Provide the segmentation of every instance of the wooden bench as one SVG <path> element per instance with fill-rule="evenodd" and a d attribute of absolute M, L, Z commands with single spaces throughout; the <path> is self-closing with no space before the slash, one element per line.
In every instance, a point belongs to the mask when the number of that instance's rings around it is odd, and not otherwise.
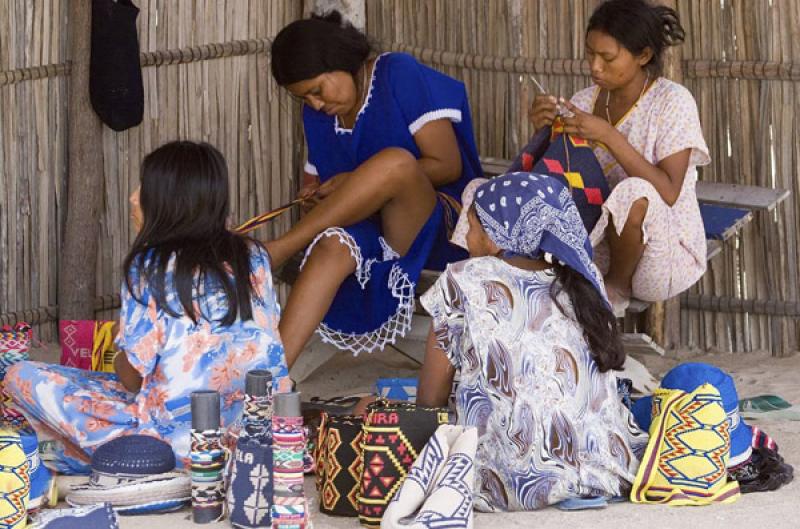
<path fill-rule="evenodd" d="M 696 191 L 706 229 L 707 241 L 707 260 L 711 259 L 721 252 L 725 241 L 730 239 L 752 220 L 754 211 L 771 211 L 791 194 L 788 190 L 698 181 Z M 298 370 L 296 380 L 302 380 L 334 354 L 331 346 L 313 342 L 310 346 L 312 350 L 301 356 L 293 371 Z M 623 334 L 623 344 L 627 353 L 665 354 L 664 350 L 660 347 L 646 334 L 637 332 Z M 393 347 L 399 352 L 417 362 L 422 362 L 424 351 L 416 350 L 424 343 L 426 330 L 414 326 L 409 335 Z M 482 158 L 481 163 L 485 176 L 490 177 L 505 173 L 512 162 L 508 160 L 495 158 Z M 440 271 L 423 270 L 416 286 L 417 298 L 431 287 L 439 277 Z M 298 272 L 299 258 L 290 261 L 276 272 L 276 277 L 286 283 L 293 283 Z M 634 299 L 627 310 L 631 314 L 643 313 L 651 303 Z M 416 309 L 418 315 L 426 314 L 417 302 Z"/>
<path fill-rule="evenodd" d="M 706 230 L 707 244 L 707 259 L 710 260 L 722 251 L 724 243 L 735 235 L 752 220 L 754 211 L 770 211 L 791 195 L 789 190 L 713 182 L 697 181 L 696 192 Z M 663 355 L 664 351 L 647 335 L 642 333 L 626 333 L 622 339 L 628 352 L 649 352 Z M 512 161 L 496 158 L 481 158 L 482 168 L 487 177 L 504 173 L 511 165 Z M 652 303 L 633 298 L 626 312 L 633 314 L 644 312 Z M 438 272 L 425 271 L 418 284 L 418 292 L 423 291 L 424 286 L 432 284 Z"/>

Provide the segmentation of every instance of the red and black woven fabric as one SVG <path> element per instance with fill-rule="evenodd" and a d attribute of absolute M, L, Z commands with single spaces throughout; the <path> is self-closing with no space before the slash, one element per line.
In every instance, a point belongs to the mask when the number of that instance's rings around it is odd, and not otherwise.
<path fill-rule="evenodd" d="M 408 403 L 390 403 L 385 400 L 378 400 L 368 406 L 363 431 L 363 465 L 358 502 L 358 511 L 361 524 L 369 528 L 377 528 L 389 503 L 402 484 L 409 470 L 423 448 L 439 426 L 451 422 L 447 408 L 426 408 Z"/>
<path fill-rule="evenodd" d="M 573 198 L 588 233 L 590 234 L 600 217 L 602 205 L 610 194 L 610 187 L 590 143 L 584 139 L 564 133 L 563 122 L 557 117 L 552 126 L 545 127 L 536 133 L 522 150 L 510 167 L 508 172 L 517 172 L 522 171 L 548 175 L 559 179 L 571 189 Z"/>
<path fill-rule="evenodd" d="M 323 412 L 319 430 L 315 456 L 317 477 L 316 485 L 320 498 L 320 512 L 331 515 L 358 517 L 357 500 L 362 469 L 362 454 L 361 445 L 363 421 L 362 416 L 336 416 Z"/>

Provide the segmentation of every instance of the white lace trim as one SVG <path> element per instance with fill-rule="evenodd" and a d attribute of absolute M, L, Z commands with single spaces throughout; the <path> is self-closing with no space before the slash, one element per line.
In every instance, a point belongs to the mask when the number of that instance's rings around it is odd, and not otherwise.
<path fill-rule="evenodd" d="M 319 176 L 318 170 L 317 170 L 316 166 L 312 164 L 308 161 L 306 161 L 304 167 L 304 171 L 307 173 L 315 176 Z"/>
<path fill-rule="evenodd" d="M 338 237 L 340 243 L 348 247 L 349 251 L 355 262 L 356 266 L 355 274 L 358 281 L 363 289 L 369 280 L 370 274 L 369 266 L 371 266 L 370 262 L 375 260 L 367 260 L 367 266 L 363 266 L 364 262 L 360 249 L 356 242 L 349 233 L 339 227 L 331 227 L 318 234 L 313 241 L 309 244 L 299 268 L 301 272 L 311 252 L 318 242 L 320 240 L 325 237 Z"/>
<path fill-rule="evenodd" d="M 414 299 L 415 285 L 397 263 L 392 266 L 389 276 L 388 283 L 392 296 L 399 300 L 397 311 L 379 328 L 374 331 L 362 334 L 340 332 L 329 327 L 325 323 L 321 323 L 317 330 L 323 341 L 329 343 L 342 350 L 350 351 L 356 356 L 362 352 L 370 353 L 376 349 L 383 349 L 386 345 L 395 343 L 398 338 L 402 338 L 411 327 L 411 322 L 414 310 Z"/>
<path fill-rule="evenodd" d="M 449 119 L 456 123 L 460 123 L 462 120 L 462 113 L 460 109 L 446 108 L 425 113 L 409 125 L 409 131 L 412 136 L 416 134 L 420 129 L 430 122 L 442 119 Z"/>
<path fill-rule="evenodd" d="M 341 127 L 338 116 L 334 116 L 334 126 L 336 134 L 352 134 L 355 127 L 359 119 L 367 108 L 371 99 L 378 63 L 382 57 L 388 54 L 388 52 L 379 55 L 376 59 L 372 66 L 371 78 L 366 97 L 358 113 L 357 114 L 353 124 L 353 128 L 348 129 Z"/>
<path fill-rule="evenodd" d="M 399 259 L 401 257 L 386 241 L 383 237 L 379 237 L 379 242 L 383 251 L 383 261 L 387 261 L 395 259 Z"/>

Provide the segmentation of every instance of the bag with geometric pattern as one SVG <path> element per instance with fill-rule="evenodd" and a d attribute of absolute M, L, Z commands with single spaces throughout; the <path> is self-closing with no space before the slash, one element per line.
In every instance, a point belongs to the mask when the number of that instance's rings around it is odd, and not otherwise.
<path fill-rule="evenodd" d="M 586 140 L 577 136 L 564 133 L 564 125 L 561 118 L 557 117 L 551 126 L 544 127 L 535 134 L 513 162 L 508 172 L 530 172 L 551 176 L 559 180 L 569 188 L 587 232 L 591 233 L 601 215 L 602 205 L 610 194 L 610 187 L 601 166 L 594 153 L 592 144 Z"/>
<path fill-rule="evenodd" d="M 727 479 L 727 467 L 730 451 L 729 421 L 724 409 L 719 391 L 712 384 L 703 384 L 690 394 L 681 390 L 658 388 L 653 396 L 652 403 L 653 422 L 650 427 L 650 438 L 634 482 L 630 500 L 637 503 L 680 505 L 706 505 L 714 503 L 731 503 L 740 497 L 739 483 Z"/>
<path fill-rule="evenodd" d="M 30 325 L 24 322 L 19 322 L 14 327 L 8 326 L 3 326 L 0 330 L 0 381 L 4 380 L 7 369 L 14 364 L 29 359 L 29 351 L 32 340 L 32 330 Z"/>
<path fill-rule="evenodd" d="M 379 399 L 367 406 L 366 416 L 363 429 L 363 464 L 358 501 L 359 518 L 362 525 L 369 528 L 377 528 L 389 503 L 401 486 L 411 467 L 439 426 L 452 422 L 448 408 L 428 408 L 414 404 L 390 401 Z"/>
<path fill-rule="evenodd" d="M 363 416 L 338 416 L 323 412 L 319 429 L 315 456 L 317 477 L 316 484 L 320 499 L 319 511 L 330 515 L 358 517 L 357 502 L 362 469 L 362 449 L 361 442 L 362 436 Z"/>

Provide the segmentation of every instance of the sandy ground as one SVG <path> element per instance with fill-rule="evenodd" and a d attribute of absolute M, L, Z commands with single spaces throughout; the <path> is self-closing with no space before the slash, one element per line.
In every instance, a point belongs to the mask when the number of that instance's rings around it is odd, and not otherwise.
<path fill-rule="evenodd" d="M 551 508 L 535 512 L 507 514 L 476 514 L 474 522 L 475 529 L 550 528 L 638 529 L 737 528 L 800 529 L 800 482 L 796 481 L 775 492 L 744 495 L 734 504 L 703 507 L 675 507 L 625 504 L 613 504 L 602 511 L 564 512 Z M 370 390 L 376 378 L 382 376 L 415 376 L 417 365 L 394 351 L 388 350 L 371 356 L 355 358 L 342 354 L 336 356 L 298 386 L 305 396 L 328 397 Z M 800 404 L 800 355 L 782 359 L 772 358 L 765 354 L 729 355 L 718 354 L 698 357 L 691 360 L 708 362 L 724 368 L 734 376 L 741 397 L 775 393 L 792 403 Z M 800 471 L 800 422 L 776 421 L 749 421 L 760 426 L 776 440 L 784 457 Z M 179 529 L 193 527 L 189 509 L 177 513 L 155 516 L 121 517 L 121 528 Z M 319 513 L 312 478 L 307 478 L 306 487 L 311 503 L 314 528 L 360 528 L 357 519 L 331 517 Z M 655 357 L 639 357 L 657 378 L 679 361 L 674 359 Z M 228 521 L 205 526 L 211 529 L 230 527 Z"/>

